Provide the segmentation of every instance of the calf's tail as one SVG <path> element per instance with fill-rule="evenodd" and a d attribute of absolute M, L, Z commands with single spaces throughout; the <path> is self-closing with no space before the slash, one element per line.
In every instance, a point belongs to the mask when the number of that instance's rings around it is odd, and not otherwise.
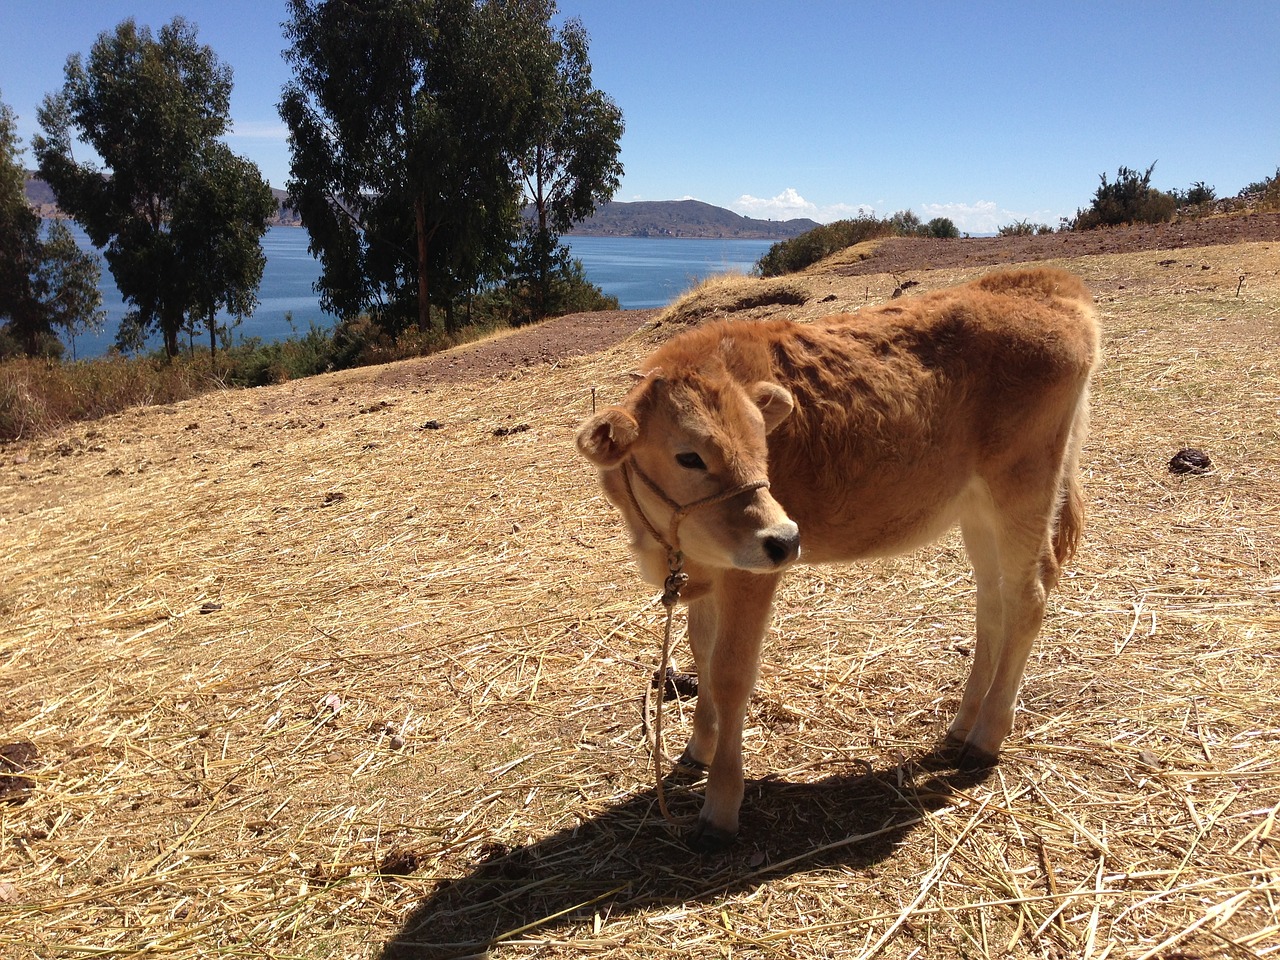
<path fill-rule="evenodd" d="M 1084 530 L 1084 498 L 1080 475 L 1080 453 L 1088 430 L 1088 392 L 1086 388 L 1079 401 L 1071 430 L 1064 461 L 1059 510 L 1053 536 L 1053 550 L 1058 567 L 1070 561 L 1077 551 Z"/>

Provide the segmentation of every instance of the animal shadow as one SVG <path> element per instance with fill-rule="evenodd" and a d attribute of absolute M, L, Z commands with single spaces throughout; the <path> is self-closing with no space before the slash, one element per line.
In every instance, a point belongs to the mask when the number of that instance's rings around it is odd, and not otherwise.
<path fill-rule="evenodd" d="M 826 866 L 869 867 L 887 858 L 928 813 L 958 800 L 956 793 L 985 780 L 991 770 L 958 770 L 944 751 L 935 750 L 878 770 L 867 764 L 808 783 L 792 783 L 771 777 L 747 781 L 739 840 L 726 852 L 698 857 L 684 843 L 682 830 L 667 825 L 658 814 L 654 788 L 648 789 L 580 824 L 521 847 L 496 849 L 461 878 L 445 881 L 410 913 L 395 936 L 385 945 L 379 960 L 446 960 L 481 956 L 503 940 L 589 921 L 594 913 L 618 915 L 654 905 L 707 899 L 751 888 L 771 879 Z M 667 781 L 667 801 L 675 816 L 693 817 L 700 799 L 674 776 Z"/>

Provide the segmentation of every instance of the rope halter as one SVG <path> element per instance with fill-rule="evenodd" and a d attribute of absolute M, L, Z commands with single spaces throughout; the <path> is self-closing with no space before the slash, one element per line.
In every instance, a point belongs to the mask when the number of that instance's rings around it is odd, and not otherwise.
<path fill-rule="evenodd" d="M 628 497 L 646 530 L 665 551 L 669 574 L 664 584 L 663 603 L 669 610 L 677 601 L 681 590 L 689 578 L 683 571 L 683 556 L 680 548 L 679 527 L 683 520 L 696 510 L 718 504 L 744 493 L 769 488 L 770 482 L 765 478 L 758 478 L 709 496 L 681 505 L 664 492 L 660 486 L 643 471 L 632 456 L 622 463 L 622 472 Z M 633 472 L 660 501 L 672 511 L 667 533 L 665 537 L 651 521 L 638 501 L 632 479 Z"/>

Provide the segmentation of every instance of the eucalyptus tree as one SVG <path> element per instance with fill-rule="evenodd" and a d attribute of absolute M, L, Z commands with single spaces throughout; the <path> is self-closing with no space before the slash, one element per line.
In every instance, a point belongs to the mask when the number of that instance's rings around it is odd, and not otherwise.
<path fill-rule="evenodd" d="M 102 327 L 106 314 L 102 308 L 102 294 L 99 285 L 101 271 L 98 257 L 81 249 L 70 229 L 61 219 L 49 221 L 43 243 L 44 307 L 49 324 L 55 329 L 61 329 L 72 347 L 72 359 L 76 359 L 76 338 L 81 334 Z"/>
<path fill-rule="evenodd" d="M 257 292 L 266 263 L 261 244 L 263 226 L 278 208 L 269 186 L 262 180 L 255 165 L 236 155 L 219 141 L 208 144 L 191 166 L 194 175 L 178 197 L 170 227 L 176 262 L 180 265 L 189 325 L 203 326 L 208 334 L 211 356 L 215 353 L 218 334 L 230 332 L 216 319 L 224 308 L 234 319 L 233 325 L 258 307 Z"/>
<path fill-rule="evenodd" d="M 168 356 L 177 354 L 178 335 L 193 315 L 203 316 L 208 307 L 191 278 L 203 268 L 180 238 L 194 231 L 231 232 L 247 242 L 258 243 L 268 224 L 261 205 L 254 202 L 267 189 L 256 167 L 244 161 L 234 165 L 235 183 L 217 186 L 206 181 L 232 169 L 218 158 L 217 139 L 228 131 L 232 72 L 209 47 L 198 43 L 195 27 L 177 16 L 155 34 L 129 19 L 97 37 L 86 60 L 76 53 L 67 59 L 63 89 L 45 97 L 37 116 L 43 132 L 32 140 L 41 176 L 51 184 L 61 208 L 82 224 L 93 243 L 101 248 L 129 311 L 117 337 L 122 344 L 137 344 L 154 329 L 161 331 Z M 252 273 L 252 257 L 242 260 L 246 269 L 234 275 L 227 273 L 218 297 L 226 302 L 256 288 L 262 272 Z M 246 195 L 245 203 L 210 206 L 192 199 L 193 195 L 226 189 Z M 85 142 L 101 159 L 106 168 L 74 159 L 74 142 Z M 205 218 L 229 217 L 235 222 Z"/>
<path fill-rule="evenodd" d="M 6 104 L 0 103 L 0 321 L 6 334 L 22 352 L 38 352 L 42 335 L 49 335 L 48 324 L 41 308 L 38 269 L 40 258 L 39 218 L 25 198 L 25 173 L 18 159 L 19 146 L 14 114 Z"/>
<path fill-rule="evenodd" d="M 411 323 L 430 328 L 432 302 L 443 306 L 451 328 L 453 302 L 483 279 L 505 273 L 518 230 L 523 188 L 520 166 L 549 128 L 544 98 L 557 88 L 561 48 L 550 24 L 556 5 L 547 0 L 290 0 L 286 57 L 295 74 L 284 90 L 279 112 L 289 128 L 292 153 L 290 203 L 300 211 L 323 269 L 317 287 L 326 310 L 343 315 L 369 310 L 393 333 Z"/>
<path fill-rule="evenodd" d="M 560 246 L 560 237 L 576 223 L 588 218 L 598 206 L 609 201 L 618 188 L 623 170 L 619 159 L 620 141 L 624 128 L 622 112 L 611 98 L 593 86 L 587 33 L 579 19 L 568 19 L 551 39 L 555 64 L 548 86 L 536 94 L 533 105 L 534 141 L 516 161 L 532 216 L 521 243 L 517 259 L 522 281 L 532 290 L 531 315 L 535 320 L 551 309 L 553 271 L 563 274 L 571 268 L 567 252 Z"/>
<path fill-rule="evenodd" d="M 62 349 L 56 338 L 57 327 L 65 330 L 73 345 L 77 333 L 101 322 L 101 295 L 98 289 L 99 271 L 97 258 L 80 250 L 69 230 L 61 221 L 51 221 L 42 238 L 40 218 L 28 203 L 25 193 L 26 170 L 20 162 L 20 143 L 16 133 L 14 112 L 0 101 L 0 326 L 6 346 L 0 346 L 0 353 L 11 349 L 28 354 L 56 354 Z"/>

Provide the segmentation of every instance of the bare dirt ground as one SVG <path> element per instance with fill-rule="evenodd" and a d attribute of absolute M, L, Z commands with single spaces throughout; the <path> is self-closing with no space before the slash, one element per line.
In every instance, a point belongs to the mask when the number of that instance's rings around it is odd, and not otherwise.
<path fill-rule="evenodd" d="M 656 810 L 652 758 L 639 708 L 662 638 L 662 607 L 637 578 L 617 519 L 572 443 L 577 423 L 629 387 L 628 371 L 682 324 L 635 312 L 573 317 L 451 354 L 135 410 L 0 451 L 0 958 L 436 958 L 731 957 L 843 960 L 1239 960 L 1280 955 L 1280 254 L 1273 217 L 1246 238 L 1195 245 L 1064 252 L 1039 240 L 950 242 L 1006 259 L 1044 256 L 1081 274 L 1096 294 L 1106 339 L 1083 466 L 1088 519 L 1084 545 L 1053 597 L 1000 765 L 978 776 L 938 765 L 931 749 L 955 710 L 972 653 L 973 580 L 956 536 L 902 558 L 788 573 L 744 735 L 748 780 L 741 840 L 729 853 L 696 859 Z M 938 268 L 937 244 L 887 245 L 877 272 L 750 281 L 715 308 L 735 316 L 816 315 L 890 297 L 908 270 L 922 291 L 967 280 L 987 270 L 985 260 Z M 1171 474 L 1169 460 L 1187 446 L 1206 451 L 1214 465 L 1206 475 Z M 696 813 L 700 784 L 674 782 L 667 793 L 677 818 Z M 688 733 L 689 703 L 669 704 L 668 752 Z"/>

